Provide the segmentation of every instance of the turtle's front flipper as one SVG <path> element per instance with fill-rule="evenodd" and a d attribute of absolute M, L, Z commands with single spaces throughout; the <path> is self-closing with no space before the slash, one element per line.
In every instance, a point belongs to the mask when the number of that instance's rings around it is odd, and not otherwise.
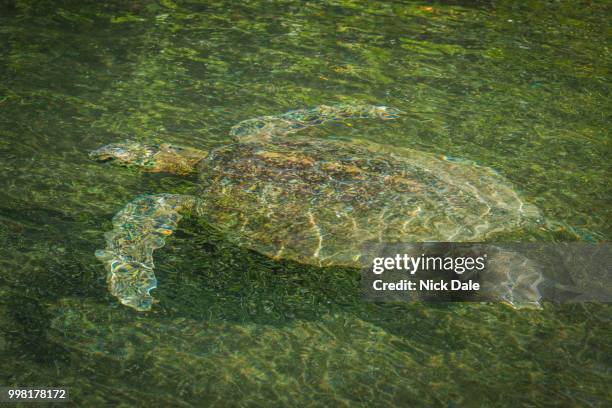
<path fill-rule="evenodd" d="M 232 127 L 230 131 L 230 135 L 242 141 L 265 139 L 275 136 L 283 136 L 313 126 L 320 125 L 329 121 L 357 118 L 376 118 L 385 120 L 398 118 L 402 112 L 397 109 L 385 106 L 365 105 L 338 105 L 330 106 L 322 105 L 314 108 L 295 110 L 274 116 L 264 116 L 243 121 Z"/>
<path fill-rule="evenodd" d="M 140 311 L 148 310 L 152 307 L 153 299 L 149 292 L 157 286 L 157 281 L 154 274 L 153 251 L 163 246 L 165 242 L 165 237 L 171 235 L 176 228 L 181 217 L 181 212 L 195 211 L 197 204 L 197 198 L 187 195 L 158 194 L 141 196 L 129 203 L 113 217 L 113 230 L 105 234 L 107 244 L 105 249 L 96 251 L 96 256 L 104 263 L 107 270 L 107 281 L 110 292 L 119 299 L 121 303 Z"/>

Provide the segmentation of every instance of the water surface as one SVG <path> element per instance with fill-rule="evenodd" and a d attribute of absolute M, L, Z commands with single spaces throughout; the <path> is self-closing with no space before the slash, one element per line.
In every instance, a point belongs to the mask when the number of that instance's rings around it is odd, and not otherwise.
<path fill-rule="evenodd" d="M 87 151 L 117 140 L 165 141 L 206 149 L 229 143 L 228 128 L 243 119 L 321 104 L 364 103 L 391 105 L 408 113 L 397 122 L 351 121 L 309 130 L 311 137 L 360 138 L 469 160 L 493 168 L 513 183 L 523 197 L 542 211 L 542 222 L 494 238 L 525 241 L 607 241 L 612 233 L 610 209 L 610 6 L 606 2 L 574 1 L 331 2 L 267 1 L 121 1 L 0 1 L 0 277 L 0 384 L 69 386 L 76 406 L 115 404 L 185 406 L 337 405 L 390 406 L 604 406 L 610 402 L 610 306 L 603 304 L 544 305 L 542 310 L 515 311 L 501 304 L 365 304 L 359 297 L 359 271 L 336 268 L 323 269 L 276 261 L 234 246 L 204 220 L 187 219 L 167 246 L 156 254 L 159 303 L 151 313 L 138 313 L 119 305 L 106 291 L 103 267 L 92 254 L 102 246 L 113 214 L 139 193 L 190 192 L 196 181 L 96 164 L 87 159 Z"/>

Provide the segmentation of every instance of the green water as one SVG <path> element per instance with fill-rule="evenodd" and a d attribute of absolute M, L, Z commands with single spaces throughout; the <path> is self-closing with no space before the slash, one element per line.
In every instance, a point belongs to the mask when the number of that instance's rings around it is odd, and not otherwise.
<path fill-rule="evenodd" d="M 69 386 L 74 406 L 84 406 L 468 406 L 610 406 L 612 313 L 609 304 L 545 304 L 542 310 L 514 310 L 499 304 L 369 304 L 361 302 L 358 271 L 336 268 L 322 269 L 278 261 L 233 246 L 205 220 L 187 219 L 165 248 L 156 253 L 159 302 L 151 313 L 138 313 L 120 305 L 107 293 L 103 268 L 92 253 L 102 246 L 113 214 L 134 197 L 142 193 L 190 191 L 196 180 L 124 169 L 89 162 L 86 152 L 101 145 L 127 138 L 209 148 L 229 142 L 228 129 L 240 120 L 319 104 L 366 103 L 390 105 L 407 112 L 401 120 L 390 122 L 349 121 L 308 131 L 312 137 L 351 137 L 468 159 L 495 169 L 545 215 L 542 223 L 503 235 L 500 239 L 552 241 L 608 241 L 612 235 L 610 167 L 610 3 L 601 1 L 411 2 L 185 1 L 20 1 L 0 0 L 0 386 Z"/>

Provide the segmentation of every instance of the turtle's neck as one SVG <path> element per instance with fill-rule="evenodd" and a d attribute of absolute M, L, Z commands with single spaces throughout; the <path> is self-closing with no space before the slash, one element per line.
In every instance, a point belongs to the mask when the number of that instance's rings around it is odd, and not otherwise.
<path fill-rule="evenodd" d="M 182 175 L 186 175 L 195 172 L 197 164 L 208 155 L 207 151 L 197 149 L 166 144 L 162 144 L 157 147 L 157 151 L 148 160 L 148 165 L 145 170 L 152 172 L 167 172 Z"/>

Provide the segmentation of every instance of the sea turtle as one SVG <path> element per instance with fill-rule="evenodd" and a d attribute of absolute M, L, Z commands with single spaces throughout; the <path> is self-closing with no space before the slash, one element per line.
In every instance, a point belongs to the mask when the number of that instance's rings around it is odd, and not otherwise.
<path fill-rule="evenodd" d="M 537 215 L 537 210 L 525 204 L 504 178 L 492 170 L 472 162 L 442 157 L 414 150 L 386 146 L 361 140 L 345 141 L 297 136 L 292 133 L 329 121 L 356 118 L 376 118 L 387 120 L 398 118 L 402 111 L 390 107 L 366 105 L 323 105 L 314 108 L 295 110 L 275 116 L 265 116 L 241 122 L 231 128 L 230 134 L 236 142 L 208 151 L 165 144 L 155 145 L 129 141 L 104 146 L 90 153 L 91 158 L 127 166 L 141 166 L 145 171 L 181 174 L 198 173 L 200 189 L 195 195 L 157 194 L 140 196 L 121 209 L 113 219 L 114 229 L 106 234 L 107 247 L 95 254 L 107 267 L 107 280 L 110 291 L 123 304 L 142 311 L 151 309 L 153 299 L 149 292 L 157 286 L 152 254 L 176 228 L 182 213 L 186 212 L 207 218 L 210 224 L 221 229 L 234 242 L 276 259 L 287 259 L 320 266 L 341 265 L 360 266 L 363 244 L 367 242 L 474 242 L 483 240 L 495 232 L 515 228 L 528 218 Z M 500 296 L 515 305 L 522 303 L 537 303 L 539 297 L 536 287 L 539 277 L 529 268 L 530 272 L 503 282 Z"/>

